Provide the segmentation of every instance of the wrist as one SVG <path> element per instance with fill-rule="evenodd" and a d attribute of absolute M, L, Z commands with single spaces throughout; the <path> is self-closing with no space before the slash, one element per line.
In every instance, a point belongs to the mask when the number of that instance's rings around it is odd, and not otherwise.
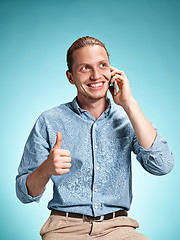
<path fill-rule="evenodd" d="M 125 111 L 127 114 L 136 108 L 139 108 L 138 102 L 132 97 L 133 98 L 129 99 L 125 102 L 124 102 L 122 106 Z"/>
<path fill-rule="evenodd" d="M 51 165 L 50 163 L 51 159 L 50 161 L 49 156 L 42 164 L 42 170 L 41 168 L 42 174 L 43 175 L 47 177 L 48 178 L 52 178 L 50 177 L 54 174 L 53 173 L 51 169 Z"/>
<path fill-rule="evenodd" d="M 33 196 L 31 197 L 36 197 L 43 193 L 45 186 L 51 177 L 51 175 L 49 171 L 48 170 L 48 162 L 46 159 L 43 163 L 30 174 L 28 175 L 26 183 L 27 188 L 29 195 Z"/>

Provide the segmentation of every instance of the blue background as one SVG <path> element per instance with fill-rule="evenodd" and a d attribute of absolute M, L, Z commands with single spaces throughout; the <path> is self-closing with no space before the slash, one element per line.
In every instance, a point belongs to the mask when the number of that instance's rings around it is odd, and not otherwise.
<path fill-rule="evenodd" d="M 52 196 L 52 186 L 50 182 L 40 203 L 22 204 L 15 196 L 15 179 L 25 143 L 34 123 L 39 115 L 44 111 L 65 102 L 72 100 L 76 94 L 76 89 L 67 81 L 65 73 L 66 69 L 66 52 L 69 47 L 77 38 L 87 35 L 95 37 L 105 43 L 110 55 L 111 65 L 125 71 L 130 82 L 133 94 L 147 118 L 155 124 L 161 134 L 167 139 L 175 155 L 175 165 L 173 171 L 165 176 L 157 177 L 145 172 L 133 155 L 133 189 L 134 197 L 129 216 L 136 219 L 140 225 L 139 231 L 154 240 L 180 239 L 180 226 L 179 215 L 180 211 L 179 196 L 179 166 L 180 150 L 179 143 L 180 121 L 179 106 L 180 98 L 179 94 L 180 84 L 179 72 L 180 48 L 180 33 L 179 29 L 180 19 L 180 2 L 173 0 L 169 1 L 145 0 L 130 1 L 100 0 L 83 1 L 79 0 L 74 1 L 42 0 L 31 1 L 9 0 L 0 0 L 0 93 L 1 105 L 0 130 L 1 136 L 0 141 L 1 153 L 0 157 L 1 165 L 0 181 L 1 185 L 0 210 L 0 238 L 9 240 L 13 239 L 40 240 L 39 231 L 49 215 L 47 204 Z"/>

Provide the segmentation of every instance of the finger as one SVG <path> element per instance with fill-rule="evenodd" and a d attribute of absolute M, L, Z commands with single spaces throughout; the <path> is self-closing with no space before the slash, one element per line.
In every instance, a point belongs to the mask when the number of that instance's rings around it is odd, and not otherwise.
<path fill-rule="evenodd" d="M 72 164 L 71 166 L 71 163 L 63 163 L 62 168 L 63 169 L 67 169 L 71 168 Z"/>
<path fill-rule="evenodd" d="M 117 74 L 122 75 L 123 77 L 127 77 L 126 76 L 125 72 L 116 68 L 112 67 L 110 67 L 112 77 L 113 76 Z"/>
<path fill-rule="evenodd" d="M 112 78 L 111 83 L 112 83 L 116 81 L 119 87 L 119 84 L 122 84 L 125 80 L 125 78 L 119 75 L 116 75 Z"/>
<path fill-rule="evenodd" d="M 68 173 L 70 171 L 69 167 L 68 169 L 60 169 L 56 171 L 58 173 L 56 174 L 54 175 L 60 175 Z"/>
<path fill-rule="evenodd" d="M 125 80 L 125 79 L 123 76 L 119 75 L 115 75 L 114 77 L 113 75 L 113 80 L 118 80 L 116 81 L 120 80 L 118 81 Z"/>
<path fill-rule="evenodd" d="M 71 169 L 62 169 L 60 170 L 61 174 L 63 174 L 68 173 L 70 170 Z"/>
<path fill-rule="evenodd" d="M 60 149 L 61 148 L 62 138 L 62 134 L 58 131 L 57 133 L 56 142 L 53 148 L 56 149 Z"/>
<path fill-rule="evenodd" d="M 113 71 L 117 68 L 110 66 L 110 70 Z"/>
<path fill-rule="evenodd" d="M 60 168 L 61 169 L 70 168 L 71 167 L 71 163 L 69 162 L 55 162 L 55 165 L 54 165 L 57 172 Z"/>
<path fill-rule="evenodd" d="M 67 150 L 63 149 L 58 149 L 54 148 L 56 149 L 53 148 L 53 156 L 58 156 L 56 155 L 61 156 L 70 157 L 71 153 Z"/>
<path fill-rule="evenodd" d="M 66 149 L 62 149 L 61 148 L 60 153 L 61 156 L 70 157 L 71 153 L 67 150 Z"/>
<path fill-rule="evenodd" d="M 69 157 L 61 157 L 61 162 L 66 163 L 70 163 L 71 162 L 71 158 Z"/>
<path fill-rule="evenodd" d="M 117 75 L 113 77 L 112 76 L 110 83 L 110 84 L 115 82 L 116 81 L 120 83 L 121 81 L 125 81 L 124 77 L 120 76 L 121 75 Z"/>
<path fill-rule="evenodd" d="M 111 72 L 111 75 L 112 77 L 116 75 L 116 71 L 115 70 Z"/>
<path fill-rule="evenodd" d="M 67 163 L 71 162 L 71 158 L 69 157 L 62 157 L 58 155 L 54 156 L 54 162 L 56 162 L 58 164 L 65 163 Z"/>
<path fill-rule="evenodd" d="M 70 168 L 71 166 L 71 165 L 70 161 L 66 162 L 62 162 L 62 159 L 58 159 L 58 158 L 54 160 L 54 167 L 57 172 L 59 169 L 66 168 Z"/>

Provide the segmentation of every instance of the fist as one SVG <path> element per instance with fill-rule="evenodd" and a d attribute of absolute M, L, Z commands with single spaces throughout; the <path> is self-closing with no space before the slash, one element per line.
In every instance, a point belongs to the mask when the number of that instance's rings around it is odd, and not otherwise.
<path fill-rule="evenodd" d="M 49 156 L 47 160 L 49 163 L 49 170 L 51 175 L 60 175 L 68 173 L 70 171 L 71 163 L 70 164 L 71 160 L 70 155 L 71 153 L 67 150 L 61 149 L 62 138 L 62 134 L 59 132 L 57 132 L 57 135 L 56 142 L 54 146 L 50 152 Z"/>

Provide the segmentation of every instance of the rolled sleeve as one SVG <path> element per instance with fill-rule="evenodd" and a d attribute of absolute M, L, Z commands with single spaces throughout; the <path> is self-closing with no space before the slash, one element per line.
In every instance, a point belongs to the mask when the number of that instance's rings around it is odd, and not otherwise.
<path fill-rule="evenodd" d="M 16 178 L 16 193 L 19 200 L 23 203 L 37 202 L 38 203 L 43 194 L 45 190 L 45 188 L 42 194 L 38 196 L 34 197 L 33 197 L 30 195 L 29 195 L 26 185 L 26 181 L 29 174 L 26 174 L 19 177 L 18 175 Z"/>
<path fill-rule="evenodd" d="M 27 178 L 30 173 L 31 173 L 43 163 L 47 158 L 49 154 L 48 133 L 47 135 L 46 125 L 43 121 L 43 119 L 40 115 L 40 117 L 36 122 L 31 132 L 25 145 L 24 151 L 23 154 L 18 170 L 18 174 L 16 177 L 16 194 L 19 200 L 24 203 L 37 202 L 39 202 L 41 197 L 42 197 L 43 193 L 40 195 L 36 197 L 32 197 L 28 192 L 26 184 Z"/>
<path fill-rule="evenodd" d="M 174 162 L 174 158 L 173 153 L 168 144 L 165 138 L 160 135 L 158 131 L 157 130 L 157 135 L 155 140 L 153 144 L 150 149 L 147 150 L 142 147 L 139 143 L 136 136 L 134 137 L 133 144 L 133 151 L 136 155 L 137 160 L 138 160 L 144 169 L 152 174 L 157 175 L 164 175 L 170 172 L 173 168 Z"/>

